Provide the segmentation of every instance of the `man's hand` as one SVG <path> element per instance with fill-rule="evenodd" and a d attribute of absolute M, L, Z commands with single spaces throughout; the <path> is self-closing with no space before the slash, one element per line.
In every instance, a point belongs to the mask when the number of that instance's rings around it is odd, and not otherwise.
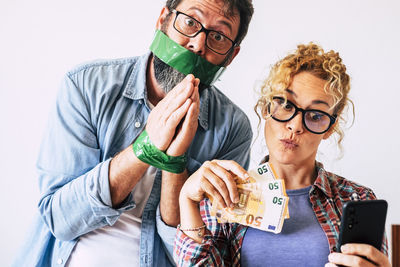
<path fill-rule="evenodd" d="M 189 146 L 197 130 L 197 122 L 199 111 L 199 103 L 200 103 L 198 90 L 199 80 L 192 75 L 190 74 L 177 85 L 157 104 L 151 112 L 147 121 L 146 130 L 151 140 L 156 147 L 161 150 L 172 156 L 179 156 L 185 153 Z M 182 124 L 180 124 L 183 118 L 184 119 Z"/>
<path fill-rule="evenodd" d="M 172 90 L 168 94 L 152 111 L 158 111 L 154 114 L 150 114 L 159 119 L 171 122 L 166 128 L 169 132 L 164 134 L 168 136 L 160 143 L 163 147 L 167 144 L 166 154 L 173 156 L 179 156 L 184 154 L 190 145 L 195 135 L 198 125 L 198 120 L 200 101 L 198 87 L 200 82 L 199 79 L 195 79 L 193 75 L 189 75 Z M 164 171 L 162 173 L 162 180 L 160 210 L 163 221 L 170 226 L 176 226 L 179 222 L 179 201 L 178 201 L 180 189 L 187 178 L 187 170 L 180 174 L 175 174 Z M 149 116 L 149 118 L 146 130 L 149 131 L 154 125 Z M 173 105 L 169 112 L 164 112 L 169 105 Z M 158 124 L 155 130 L 157 134 L 161 133 Z M 157 141 L 148 133 L 153 143 Z"/>
<path fill-rule="evenodd" d="M 166 152 L 169 156 L 179 156 L 185 153 L 192 141 L 196 133 L 198 125 L 198 119 L 200 103 L 200 100 L 198 88 L 200 82 L 199 79 L 194 79 L 194 88 L 193 93 L 191 97 L 191 104 L 183 121 L 178 126 L 176 130 L 176 134 Z"/>
<path fill-rule="evenodd" d="M 371 266 L 391 267 L 388 257 L 374 247 L 366 244 L 349 244 L 351 243 L 344 245 L 341 248 L 342 253 L 331 253 L 329 256 L 329 263 L 326 264 L 325 267 L 332 267 L 341 265 L 344 266 L 360 266 L 367 267 Z"/>

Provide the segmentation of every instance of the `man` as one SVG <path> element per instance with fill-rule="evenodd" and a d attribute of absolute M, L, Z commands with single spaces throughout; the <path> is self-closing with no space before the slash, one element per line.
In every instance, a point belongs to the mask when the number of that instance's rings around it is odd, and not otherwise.
<path fill-rule="evenodd" d="M 57 99 L 56 107 L 50 117 L 49 124 L 37 163 L 41 196 L 39 204 L 40 217 L 36 219 L 35 229 L 14 266 L 162 266 L 169 265 L 164 245 L 170 250 L 167 237 L 163 245 L 159 235 L 172 238 L 175 233 L 174 228 L 179 222 L 179 211 L 178 198 L 181 186 L 189 175 L 198 169 L 204 161 L 216 158 L 235 160 L 247 169 L 249 162 L 249 148 L 252 137 L 249 121 L 244 113 L 215 88 L 212 84 L 237 55 L 253 12 L 251 1 L 193 0 L 168 0 L 156 24 L 157 31 L 149 53 L 140 57 L 110 61 L 99 61 L 81 66 L 67 74 Z"/>

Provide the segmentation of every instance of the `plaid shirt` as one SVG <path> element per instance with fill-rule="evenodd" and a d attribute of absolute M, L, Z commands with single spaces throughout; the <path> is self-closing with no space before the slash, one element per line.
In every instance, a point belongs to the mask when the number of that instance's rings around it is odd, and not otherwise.
<path fill-rule="evenodd" d="M 240 252 L 247 226 L 234 223 L 227 223 L 219 224 L 215 217 L 211 216 L 211 202 L 207 199 L 200 201 L 200 212 L 203 220 L 207 227 L 203 241 L 200 245 L 182 232 L 183 231 L 177 230 L 174 249 L 174 259 L 178 266 L 240 266 Z M 309 195 L 310 200 L 317 219 L 326 235 L 331 252 L 337 251 L 337 246 L 339 235 L 339 228 L 343 205 L 346 202 L 353 200 L 362 200 L 377 199 L 372 190 L 329 172 L 325 171 L 321 163 L 317 163 L 318 176 L 311 188 Z M 387 255 L 387 240 L 385 236 L 381 251 Z"/>

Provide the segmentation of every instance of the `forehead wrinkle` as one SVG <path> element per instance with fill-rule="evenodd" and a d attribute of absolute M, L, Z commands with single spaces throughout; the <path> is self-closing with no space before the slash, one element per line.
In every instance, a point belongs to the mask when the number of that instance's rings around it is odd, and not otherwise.
<path fill-rule="evenodd" d="M 237 13 L 232 16 L 228 17 L 223 14 L 222 9 L 220 13 L 219 11 L 218 14 L 223 16 L 226 20 L 220 19 L 216 21 L 216 24 L 220 24 L 224 25 L 229 28 L 230 33 L 233 33 L 232 23 L 234 23 L 236 18 L 238 17 Z M 193 10 L 198 13 L 199 13 L 203 16 L 206 16 L 202 9 L 199 8 L 195 6 L 191 7 L 186 10 L 189 11 Z M 225 21 L 228 20 L 229 22 Z M 203 22 L 202 23 L 203 25 Z"/>

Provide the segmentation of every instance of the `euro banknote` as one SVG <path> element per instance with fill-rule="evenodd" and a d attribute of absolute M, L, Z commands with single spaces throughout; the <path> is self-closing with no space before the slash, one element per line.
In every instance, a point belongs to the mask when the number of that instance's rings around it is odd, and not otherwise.
<path fill-rule="evenodd" d="M 232 223 L 238 223 L 262 230 L 280 234 L 285 219 L 289 218 L 288 202 L 289 198 L 286 194 L 284 180 L 278 179 L 271 165 L 266 162 L 255 169 L 249 171 L 250 178 L 246 182 L 236 179 L 237 183 L 237 188 L 239 196 L 239 202 L 232 208 L 222 208 L 216 203 L 212 204 L 211 214 L 217 217 L 218 222 L 223 223 L 227 222 Z"/>

